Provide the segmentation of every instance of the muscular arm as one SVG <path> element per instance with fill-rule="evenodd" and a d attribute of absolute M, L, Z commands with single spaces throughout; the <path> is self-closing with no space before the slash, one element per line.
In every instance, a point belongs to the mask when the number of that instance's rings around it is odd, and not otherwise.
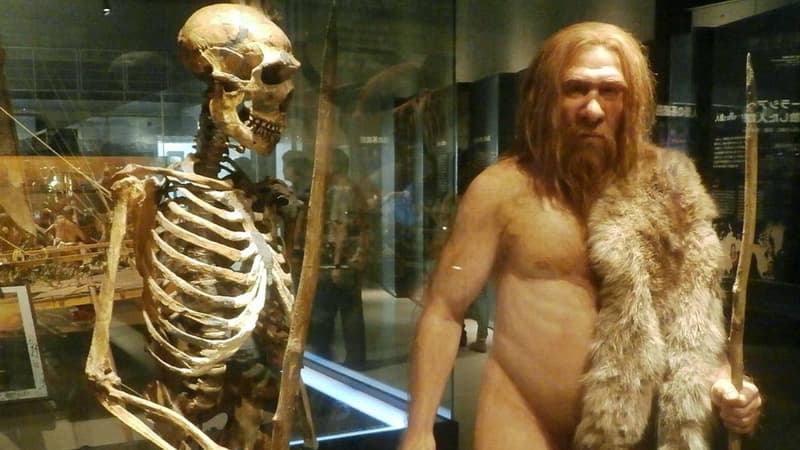
<path fill-rule="evenodd" d="M 425 290 L 423 311 L 417 325 L 412 354 L 412 366 L 410 380 L 411 403 L 409 409 L 409 428 L 400 449 L 414 450 L 434 448 L 432 429 L 436 411 L 456 355 L 465 311 L 487 281 L 497 253 L 502 231 L 502 221 L 498 216 L 502 187 L 497 171 L 491 168 L 479 175 L 462 198 L 454 224 L 452 234 L 443 248 L 435 270 Z"/>

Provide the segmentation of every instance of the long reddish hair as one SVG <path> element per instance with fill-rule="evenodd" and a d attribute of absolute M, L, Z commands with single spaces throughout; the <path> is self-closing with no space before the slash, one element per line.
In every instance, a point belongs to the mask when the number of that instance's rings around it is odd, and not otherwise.
<path fill-rule="evenodd" d="M 590 193 L 576 192 L 577 188 L 564 181 L 568 179 L 565 173 L 560 129 L 562 128 L 559 104 L 561 96 L 561 82 L 568 63 L 581 51 L 596 46 L 602 46 L 618 56 L 627 87 L 625 95 L 622 123 L 616 137 L 617 151 L 614 167 L 605 175 L 608 179 L 626 176 L 636 163 L 642 150 L 649 141 L 648 135 L 654 121 L 654 79 L 642 47 L 638 40 L 629 33 L 614 25 L 596 22 L 585 22 L 572 25 L 563 29 L 550 37 L 544 42 L 528 68 L 522 87 L 522 95 L 517 121 L 517 139 L 514 151 L 523 168 L 532 174 L 537 189 L 544 195 L 553 197 L 582 212 L 587 207 L 585 199 Z"/>

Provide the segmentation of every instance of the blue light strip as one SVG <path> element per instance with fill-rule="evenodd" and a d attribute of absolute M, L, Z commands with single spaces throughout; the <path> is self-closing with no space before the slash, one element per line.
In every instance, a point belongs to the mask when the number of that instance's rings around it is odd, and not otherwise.
<path fill-rule="evenodd" d="M 406 412 L 374 397 L 370 396 L 347 385 L 310 368 L 304 367 L 301 371 L 301 377 L 306 385 L 372 417 L 383 422 L 394 429 L 406 428 Z"/>

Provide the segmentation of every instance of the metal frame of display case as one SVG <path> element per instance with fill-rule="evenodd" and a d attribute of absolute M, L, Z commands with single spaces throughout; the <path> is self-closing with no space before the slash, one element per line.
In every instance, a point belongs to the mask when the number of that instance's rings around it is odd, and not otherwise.
<path fill-rule="evenodd" d="M 26 346 L 32 381 L 32 386 L 19 389 L 0 390 L 0 402 L 6 402 L 47 397 L 48 393 L 45 381 L 42 361 L 39 351 L 34 318 L 26 286 L 2 286 L 0 290 L 4 296 L 9 295 L 16 296 L 18 312 L 11 312 L 11 314 L 18 314 Z M 3 339 L 0 339 L 0 345 L 3 345 Z M 4 317 L 9 316 L 4 313 Z"/>

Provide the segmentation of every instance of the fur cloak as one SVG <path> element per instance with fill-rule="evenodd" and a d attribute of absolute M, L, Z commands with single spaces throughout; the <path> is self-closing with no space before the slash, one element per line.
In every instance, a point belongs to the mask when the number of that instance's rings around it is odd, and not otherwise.
<path fill-rule="evenodd" d="M 610 185 L 591 208 L 587 224 L 590 261 L 600 280 L 599 293 L 600 307 L 590 354 L 591 363 L 583 382 L 583 412 L 575 438 L 576 448 L 582 450 L 610 450 L 639 448 L 648 425 L 655 425 L 659 450 L 704 450 L 709 448 L 708 435 L 713 418 L 710 387 L 725 357 L 725 340 L 720 283 L 722 250 L 711 222 L 717 213 L 713 201 L 704 188 L 692 162 L 682 153 L 648 146 L 636 170 L 627 179 Z"/>

